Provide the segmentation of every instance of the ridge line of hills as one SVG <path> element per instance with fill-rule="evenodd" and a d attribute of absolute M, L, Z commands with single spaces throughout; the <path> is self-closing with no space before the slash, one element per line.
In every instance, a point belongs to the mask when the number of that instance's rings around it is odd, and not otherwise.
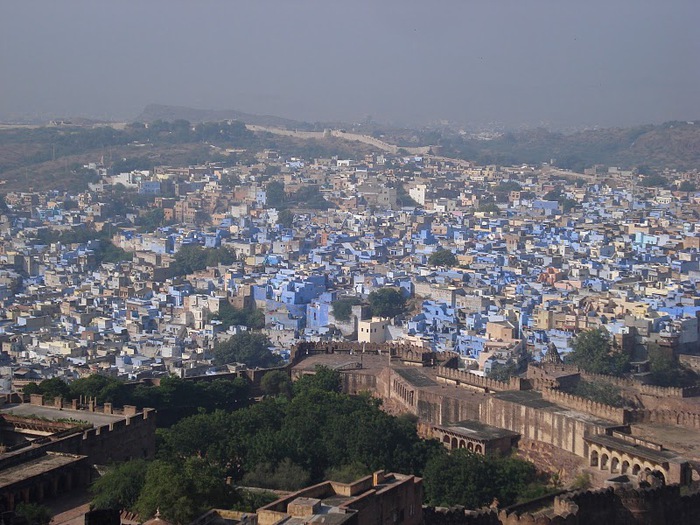
<path fill-rule="evenodd" d="M 282 155 L 309 158 L 337 156 L 357 157 L 379 149 L 390 150 L 396 145 L 396 152 L 416 152 L 429 144 L 437 155 L 467 160 L 483 165 L 539 165 L 547 162 L 563 169 L 582 173 L 584 169 L 595 165 L 612 166 L 628 169 L 637 168 L 641 174 L 662 174 L 667 170 L 691 171 L 700 169 L 700 121 L 678 121 L 655 125 L 589 130 L 566 134 L 540 129 L 482 135 L 451 129 L 404 129 L 384 127 L 371 122 L 355 126 L 339 123 L 307 123 L 271 116 L 259 116 L 236 111 L 203 110 L 151 104 L 130 124 L 100 123 L 83 119 L 67 119 L 49 126 L 9 125 L 0 127 L 0 192 L 37 187 L 52 189 L 85 188 L 88 181 L 81 165 L 104 158 L 109 168 L 115 160 L 138 169 L 149 169 L 156 165 L 183 165 L 210 161 L 222 162 L 221 151 L 229 149 L 246 149 L 251 154 L 262 149 L 275 149 Z M 360 135 L 368 139 L 362 143 L 351 139 Z M 270 133 L 271 128 L 295 132 Z M 332 128 L 336 133 L 317 133 Z M 145 129 L 143 122 L 154 124 Z"/>

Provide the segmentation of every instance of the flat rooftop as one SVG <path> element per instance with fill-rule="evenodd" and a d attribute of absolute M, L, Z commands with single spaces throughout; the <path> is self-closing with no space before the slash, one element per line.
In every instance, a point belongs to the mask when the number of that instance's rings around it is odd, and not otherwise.
<path fill-rule="evenodd" d="M 481 441 L 487 441 L 496 439 L 517 437 L 518 433 L 508 430 L 488 425 L 475 420 L 467 420 L 448 425 L 436 426 L 436 428 L 443 429 L 471 439 L 475 439 Z"/>
<path fill-rule="evenodd" d="M 93 412 L 86 410 L 82 410 L 60 409 L 47 406 L 34 405 L 27 403 L 17 404 L 3 405 L 0 409 L 0 414 L 10 414 L 27 418 L 34 417 L 41 419 L 55 420 L 70 419 L 81 421 L 85 421 L 96 426 L 104 426 L 126 418 L 122 415 L 115 415 L 105 414 L 101 412 Z"/>
<path fill-rule="evenodd" d="M 493 397 L 539 410 L 557 413 L 566 414 L 573 418 L 595 424 L 602 427 L 617 427 L 619 425 L 611 421 L 599 418 L 587 413 L 559 405 L 544 399 L 541 393 L 533 390 L 529 390 L 517 391 L 513 390 L 494 393 Z"/>
<path fill-rule="evenodd" d="M 637 444 L 632 443 L 620 438 L 614 436 L 602 435 L 596 435 L 585 438 L 589 442 L 604 446 L 610 449 L 613 449 L 657 463 L 673 462 L 675 460 L 683 461 L 676 452 L 669 450 L 656 450 Z"/>
<path fill-rule="evenodd" d="M 87 456 L 77 456 L 52 453 L 48 453 L 40 457 L 0 471 L 0 490 L 4 488 L 25 480 L 42 475 L 56 469 L 82 461 Z"/>

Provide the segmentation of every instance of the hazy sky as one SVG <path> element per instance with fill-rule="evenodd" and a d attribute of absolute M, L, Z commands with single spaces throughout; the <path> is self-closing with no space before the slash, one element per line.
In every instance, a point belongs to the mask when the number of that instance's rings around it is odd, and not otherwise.
<path fill-rule="evenodd" d="M 443 119 L 463 123 L 548 124 L 552 126 L 625 125 L 700 118 L 700 0 L 462 0 L 450 1 L 428 0 L 224 0 L 220 1 L 130 0 L 2 0 L 0 7 L 0 118 L 37 115 L 91 116 L 124 119 L 134 118 L 148 102 L 269 114 L 304 120 L 361 120 L 370 114 L 375 120 L 425 124 Z"/>

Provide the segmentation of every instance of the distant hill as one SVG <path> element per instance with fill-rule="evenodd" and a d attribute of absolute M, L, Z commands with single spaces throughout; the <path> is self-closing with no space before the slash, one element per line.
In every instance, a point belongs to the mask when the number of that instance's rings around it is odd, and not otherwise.
<path fill-rule="evenodd" d="M 585 168 L 597 164 L 630 168 L 645 166 L 659 170 L 666 168 L 685 170 L 700 168 L 700 122 L 680 122 L 676 121 L 657 125 L 648 125 L 629 128 L 614 128 L 582 131 L 571 134 L 554 133 L 544 129 L 539 129 L 507 133 L 491 140 L 443 134 L 438 142 L 442 147 L 441 151 L 444 155 L 460 157 L 482 164 L 497 164 L 508 165 L 524 163 L 533 164 L 553 161 L 557 166 L 581 172 Z"/>
<path fill-rule="evenodd" d="M 250 114 L 234 110 L 215 110 L 199 109 L 177 106 L 154 104 L 148 104 L 134 121 L 147 123 L 159 120 L 165 121 L 186 120 L 192 123 L 213 122 L 232 120 L 238 120 L 250 124 L 291 129 L 310 130 L 314 129 L 314 125 L 289 119 L 274 116 Z"/>

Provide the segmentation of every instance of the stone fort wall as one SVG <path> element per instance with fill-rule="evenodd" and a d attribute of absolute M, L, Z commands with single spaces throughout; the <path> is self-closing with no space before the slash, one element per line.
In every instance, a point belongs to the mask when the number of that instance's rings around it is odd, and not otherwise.
<path fill-rule="evenodd" d="M 681 496 L 679 486 L 673 485 L 652 489 L 624 490 L 605 489 L 596 491 L 577 492 L 545 497 L 538 500 L 500 510 L 488 508 L 472 511 L 459 508 L 443 509 L 428 507 L 423 509 L 424 525 L 584 525 L 595 523 L 610 525 L 695 525 L 699 523 L 698 515 L 700 511 L 700 494 Z M 533 512 L 533 504 L 548 505 L 550 513 Z"/>

